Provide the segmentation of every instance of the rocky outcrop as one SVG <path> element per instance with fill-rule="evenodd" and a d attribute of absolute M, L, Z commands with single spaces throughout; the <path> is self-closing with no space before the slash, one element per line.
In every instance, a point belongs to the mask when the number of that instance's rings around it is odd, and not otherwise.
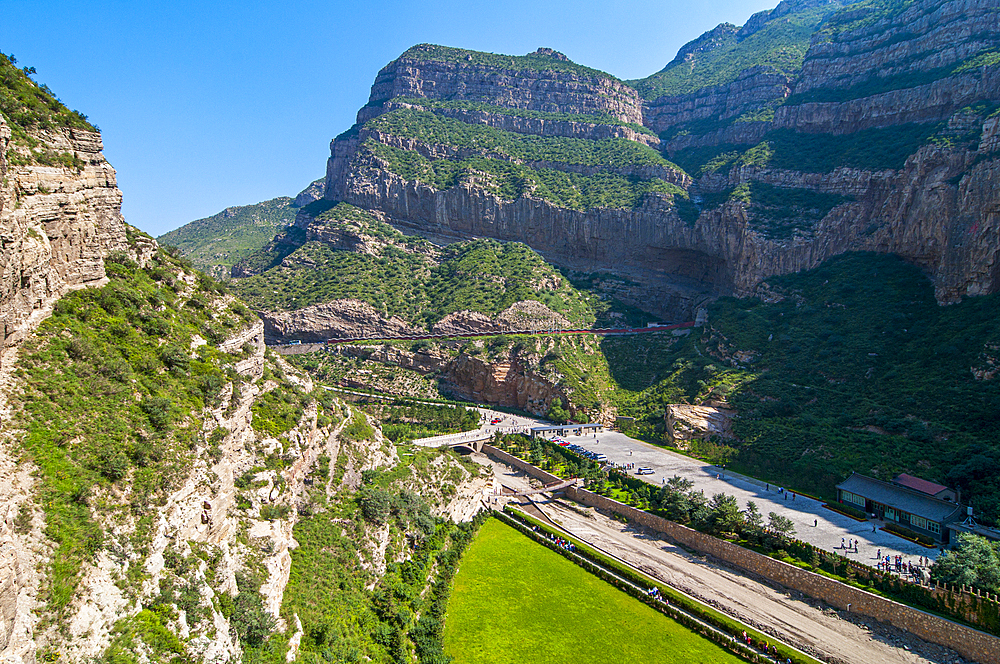
<path fill-rule="evenodd" d="M 504 56 L 498 56 L 496 64 L 480 64 L 470 51 L 464 56 L 460 49 L 448 49 L 449 60 L 438 58 L 441 47 L 422 45 L 412 48 L 380 71 L 372 88 L 369 104 L 358 113 L 358 122 L 362 123 L 381 113 L 380 103 L 399 97 L 473 100 L 506 107 L 550 112 L 571 113 L 607 113 L 625 122 L 642 123 L 641 101 L 636 90 L 610 76 L 582 68 L 578 71 L 557 67 L 549 69 L 535 63 L 530 67 L 523 66 L 515 58 L 511 58 L 509 68 L 503 65 Z M 565 62 L 558 58 L 551 58 L 556 62 Z"/>
<path fill-rule="evenodd" d="M 10 343 L 29 328 L 32 314 L 71 288 L 99 282 L 105 277 L 103 259 L 114 252 L 127 250 L 126 226 L 120 211 L 122 194 L 117 188 L 114 170 L 103 157 L 100 133 L 80 129 L 55 127 L 47 130 L 33 130 L 32 135 L 41 148 L 52 153 L 74 156 L 78 167 L 37 165 L 28 155 L 28 147 L 10 143 L 11 131 L 0 116 L 0 316 L 0 339 Z M 8 155 L 15 155 L 19 159 L 8 161 Z"/>
<path fill-rule="evenodd" d="M 431 329 L 432 333 L 436 334 L 453 335 L 467 333 L 478 333 L 501 332 L 502 328 L 489 315 L 478 312 L 468 311 L 461 311 L 449 314 L 433 325 Z"/>
<path fill-rule="evenodd" d="M 294 200 L 295 207 L 303 207 L 323 198 L 325 187 L 325 178 L 321 178 L 314 181 L 297 195 Z"/>
<path fill-rule="evenodd" d="M 520 409 L 540 416 L 546 415 L 554 399 L 558 397 L 563 404 L 570 403 L 561 387 L 527 369 L 517 356 L 513 355 L 506 361 L 490 362 L 465 354 L 461 354 L 446 366 L 441 375 L 444 382 L 444 388 L 460 398 L 475 402 Z"/>
<path fill-rule="evenodd" d="M 333 338 L 361 338 L 374 336 L 395 337 L 421 333 L 399 317 L 384 318 L 370 304 L 354 299 L 343 299 L 310 306 L 292 312 L 258 312 L 264 322 L 265 335 L 269 339 L 312 341 L 323 341 Z"/>

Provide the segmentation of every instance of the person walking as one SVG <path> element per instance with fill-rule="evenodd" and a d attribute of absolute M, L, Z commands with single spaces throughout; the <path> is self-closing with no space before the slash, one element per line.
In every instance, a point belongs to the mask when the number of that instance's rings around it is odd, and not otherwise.
<path fill-rule="evenodd" d="M 814 519 L 814 527 L 818 527 L 818 519 Z"/>

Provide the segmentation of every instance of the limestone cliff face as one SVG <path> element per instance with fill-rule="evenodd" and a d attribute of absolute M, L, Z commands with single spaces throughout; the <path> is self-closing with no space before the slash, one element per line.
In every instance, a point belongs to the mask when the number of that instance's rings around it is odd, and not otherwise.
<path fill-rule="evenodd" d="M 380 103 L 398 97 L 474 100 L 519 109 L 566 113 L 607 113 L 627 122 L 642 124 L 641 101 L 637 92 L 625 84 L 599 72 L 520 67 L 512 57 L 506 67 L 500 55 L 496 63 L 483 64 L 471 53 L 462 58 L 460 52 L 456 61 L 442 61 L 432 57 L 437 47 L 422 45 L 413 48 L 380 71 L 372 88 L 371 101 L 358 115 L 358 123 L 363 122 L 380 113 Z M 547 55 L 555 62 L 565 61 L 565 56 Z"/>
<path fill-rule="evenodd" d="M 424 374 L 434 374 L 439 377 L 440 387 L 450 394 L 472 402 L 519 409 L 541 416 L 546 414 L 554 399 L 558 398 L 572 413 L 576 413 L 571 399 L 560 385 L 533 370 L 533 362 L 512 351 L 492 361 L 462 352 L 455 354 L 433 349 L 417 352 L 412 352 L 386 345 L 373 347 L 355 346 L 344 346 L 333 349 L 337 353 L 412 370 Z M 348 380 L 347 385 L 353 387 L 367 387 L 362 378 Z"/>
<path fill-rule="evenodd" d="M 56 128 L 31 132 L 45 151 L 75 155 L 79 168 L 21 163 L 26 149 L 10 142 L 11 131 L 0 117 L 0 303 L 0 339 L 7 339 L 24 331 L 33 312 L 73 287 L 98 282 L 105 277 L 103 259 L 113 252 L 127 250 L 126 226 L 120 211 L 122 195 L 116 185 L 115 172 L 102 155 L 103 148 L 100 133 L 72 128 Z"/>
<path fill-rule="evenodd" d="M 897 253 L 926 269 L 941 302 L 1000 290 L 997 197 L 998 120 L 990 115 L 1000 101 L 1000 68 L 987 50 L 1000 41 L 1000 0 L 918 0 L 905 6 L 869 6 L 836 11 L 816 30 L 800 71 L 782 74 L 773 68 L 749 67 L 728 83 L 643 102 L 640 120 L 663 137 L 660 147 L 669 159 L 694 149 L 738 150 L 808 135 L 853 136 L 858 132 L 925 124 L 932 138 L 906 145 L 910 157 L 892 169 L 867 167 L 857 162 L 832 163 L 823 173 L 769 165 L 767 160 L 669 180 L 689 194 L 697 209 L 680 215 L 679 195 L 648 194 L 631 209 L 570 209 L 527 191 L 511 201 L 494 194 L 474 171 L 453 185 L 437 189 L 360 147 L 371 142 L 415 152 L 431 162 L 467 157 L 460 147 L 429 144 L 371 132 L 361 126 L 333 142 L 325 196 L 384 213 L 392 223 L 419 234 L 443 238 L 482 236 L 525 242 L 552 262 L 576 269 L 607 270 L 624 274 L 640 284 L 631 300 L 666 317 L 689 317 L 702 299 L 723 294 L 746 294 L 768 276 L 808 269 L 841 252 L 863 250 Z M 495 64 L 423 61 L 417 48 L 378 74 L 369 105 L 358 114 L 360 123 L 392 107 L 391 97 L 486 100 L 497 106 L 576 113 L 599 110 L 634 123 L 633 98 L 613 81 L 586 81 L 563 74 L 507 69 Z M 564 119 L 528 119 L 477 108 L 449 108 L 436 111 L 472 125 L 483 124 L 524 135 L 590 139 L 616 135 L 656 145 L 628 127 L 587 126 Z M 731 190 L 765 184 L 780 195 L 815 192 L 843 197 L 814 220 L 786 234 L 769 231 L 769 211 L 745 197 L 725 198 Z M 820 7 L 818 3 L 784 3 L 768 14 L 708 35 L 678 57 L 684 60 L 733 40 L 749 39 L 789 12 Z M 608 171 L 608 167 L 538 162 L 531 166 L 584 174 Z M 664 172 L 624 171 L 634 177 L 664 177 Z"/>
<path fill-rule="evenodd" d="M 748 110 L 763 108 L 769 104 L 787 97 L 791 92 L 792 77 L 768 69 L 752 68 L 744 72 L 732 83 L 709 87 L 692 94 L 664 96 L 648 103 L 644 109 L 644 123 L 655 131 L 669 133 L 672 128 L 696 121 L 713 118 L 732 121 Z M 735 126 L 730 129 L 746 131 L 748 127 Z M 724 136 L 719 136 L 721 142 L 734 142 L 731 137 L 726 141 Z M 744 125 L 757 124 L 743 122 Z"/>

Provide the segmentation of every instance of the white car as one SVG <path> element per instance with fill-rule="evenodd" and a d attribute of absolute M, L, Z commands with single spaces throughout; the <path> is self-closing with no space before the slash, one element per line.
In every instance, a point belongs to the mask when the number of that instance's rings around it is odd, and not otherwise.
<path fill-rule="evenodd" d="M 648 467 L 638 467 L 635 472 L 636 475 L 650 475 L 654 474 L 654 470 Z"/>

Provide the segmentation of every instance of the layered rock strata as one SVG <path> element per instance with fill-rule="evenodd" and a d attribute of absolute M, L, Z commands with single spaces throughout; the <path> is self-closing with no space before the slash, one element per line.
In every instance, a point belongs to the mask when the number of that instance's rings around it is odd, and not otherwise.
<path fill-rule="evenodd" d="M 844 251 L 894 252 L 925 268 L 941 302 L 999 290 L 997 198 L 997 121 L 990 115 L 1000 102 L 1000 67 L 989 50 L 1000 40 L 1000 0 L 984 2 L 919 0 L 901 8 L 876 6 L 840 11 L 830 2 L 830 17 L 814 34 L 800 71 L 790 73 L 751 66 L 727 83 L 641 102 L 641 122 L 668 138 L 662 145 L 665 155 L 691 164 L 693 181 L 680 177 L 669 180 L 688 194 L 694 206 L 675 194 L 646 193 L 634 207 L 570 206 L 530 189 L 511 199 L 489 189 L 489 178 L 474 174 L 444 188 L 403 171 L 363 146 L 372 142 L 416 152 L 431 163 L 468 156 L 460 150 L 366 131 L 363 123 L 394 108 L 392 97 L 475 100 L 512 108 L 579 113 L 600 110 L 633 123 L 635 98 L 621 91 L 614 79 L 586 83 L 565 72 L 503 68 L 485 56 L 444 63 L 413 49 L 380 73 L 355 131 L 333 141 L 325 197 L 384 212 L 393 224 L 422 235 L 449 238 L 483 236 L 524 242 L 553 262 L 570 268 L 615 271 L 640 284 L 646 307 L 668 318 L 690 317 L 697 301 L 722 294 L 747 294 L 767 276 L 808 269 Z M 514 117 L 482 107 L 435 109 L 468 124 L 493 126 L 525 136 L 596 137 L 625 129 L 582 129 L 564 118 L 552 122 Z M 861 131 L 885 131 L 869 139 L 885 143 L 884 151 L 907 150 L 892 168 L 865 166 L 867 157 L 848 157 L 833 151 L 824 165 L 797 170 L 788 150 L 803 150 L 803 162 L 812 157 L 815 135 L 854 141 Z M 799 11 L 828 11 L 819 3 L 788 3 L 737 28 L 700 40 L 682 60 L 733 40 L 750 40 Z M 789 201 L 817 192 L 841 197 L 831 206 L 806 214 L 793 203 L 757 204 L 751 188 L 759 184 Z M 759 145 L 762 158 L 701 173 L 705 162 L 725 150 L 743 150 Z M 532 166 L 582 174 L 608 173 L 610 168 L 536 162 Z M 786 152 L 780 168 L 769 165 L 771 146 L 777 141 Z M 930 139 L 904 139 L 909 127 L 924 124 Z M 621 169 L 611 169 L 635 177 L 663 176 L 663 172 Z M 802 221 L 786 232 L 775 231 L 790 214 Z M 603 91 L 606 99 L 581 101 L 581 95 Z M 694 147 L 708 156 L 692 158 Z"/>
<path fill-rule="evenodd" d="M 8 344 L 25 331 L 32 314 L 71 288 L 100 282 L 105 276 L 103 258 L 128 248 L 125 223 L 120 211 L 122 195 L 116 184 L 115 171 L 103 157 L 101 135 L 93 131 L 59 127 L 31 132 L 41 149 L 74 156 L 80 168 L 32 164 L 25 157 L 28 149 L 11 143 L 11 130 L 0 116 L 0 282 L 0 338 Z"/>

